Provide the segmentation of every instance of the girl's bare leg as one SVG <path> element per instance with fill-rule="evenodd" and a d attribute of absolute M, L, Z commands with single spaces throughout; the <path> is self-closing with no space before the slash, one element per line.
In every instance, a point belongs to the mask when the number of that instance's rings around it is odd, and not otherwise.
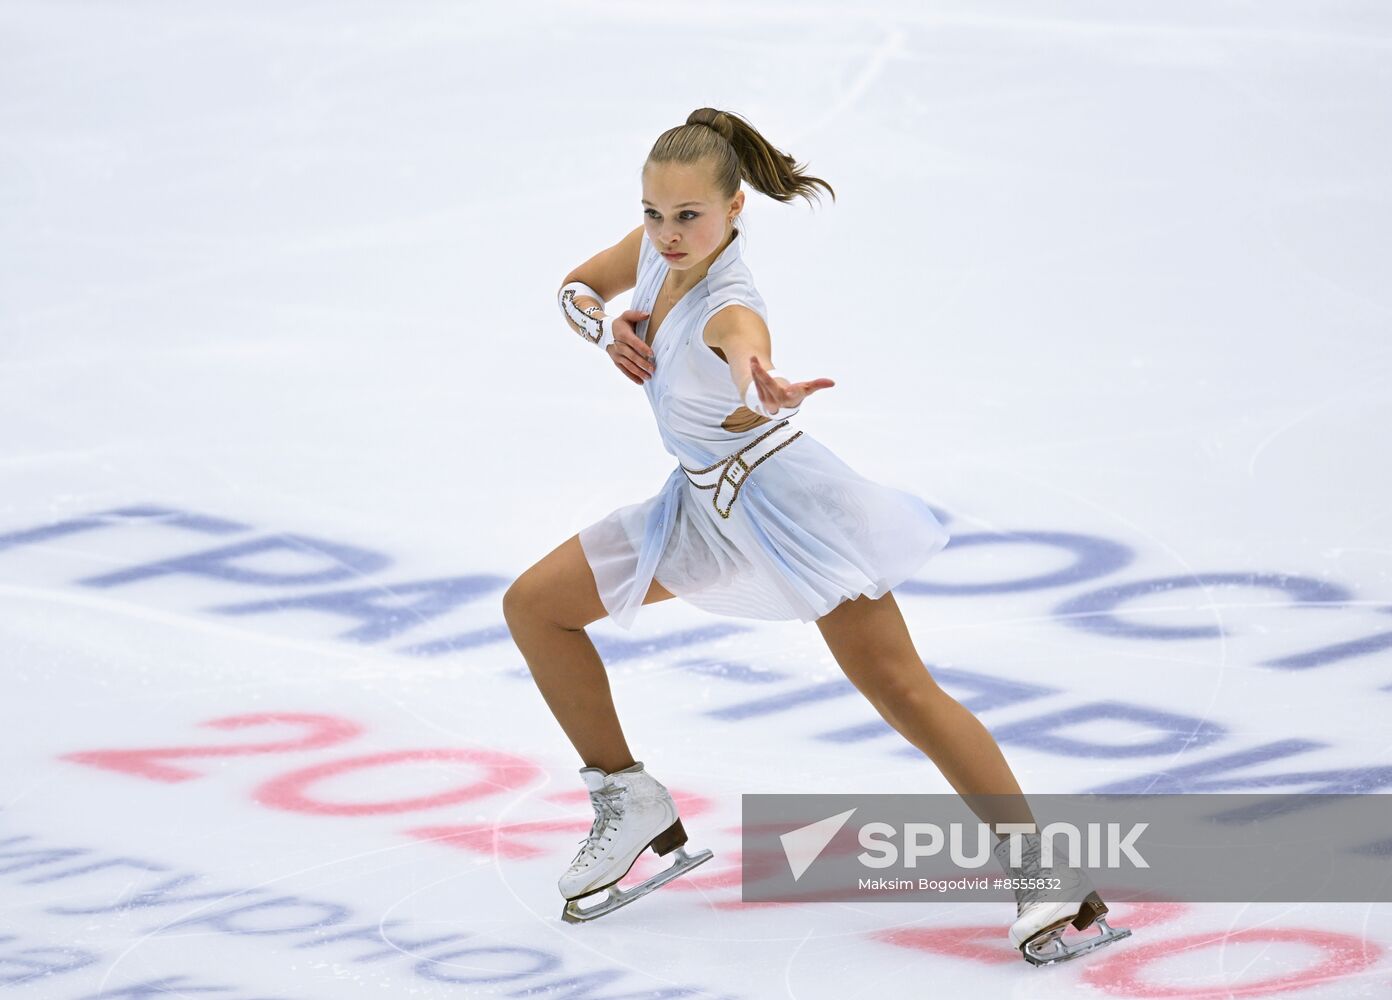
<path fill-rule="evenodd" d="M 603 662 L 583 627 L 608 615 L 598 595 L 593 575 L 577 536 L 572 536 L 516 579 L 503 597 L 504 618 L 548 706 L 586 765 L 610 772 L 620 770 L 635 763 L 620 726 Z M 647 604 L 674 597 L 654 580 L 643 602 Z"/>
<path fill-rule="evenodd" d="M 929 757 L 983 823 L 1034 822 L 1015 778 L 993 736 L 975 716 L 939 687 L 919 657 L 892 592 L 876 600 L 863 596 L 840 604 L 816 623 L 843 672 L 889 724 Z M 976 796 L 1013 796 L 980 801 Z"/>

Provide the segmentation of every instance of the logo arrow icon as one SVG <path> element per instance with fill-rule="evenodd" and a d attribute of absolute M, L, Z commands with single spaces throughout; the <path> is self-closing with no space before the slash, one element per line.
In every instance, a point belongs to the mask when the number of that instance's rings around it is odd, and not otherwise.
<path fill-rule="evenodd" d="M 828 844 L 856 810 L 852 809 L 780 835 L 782 845 L 795 881 L 799 880 Z"/>

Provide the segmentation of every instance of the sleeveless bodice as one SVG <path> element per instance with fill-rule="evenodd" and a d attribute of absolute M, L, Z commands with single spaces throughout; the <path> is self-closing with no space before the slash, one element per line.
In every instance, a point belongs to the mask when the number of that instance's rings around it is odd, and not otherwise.
<path fill-rule="evenodd" d="M 742 257 L 744 234 L 736 228 L 735 238 L 712 262 L 707 273 L 676 302 L 662 320 L 652 347 L 656 356 L 655 375 L 644 384 L 666 450 L 688 466 L 702 467 L 739 449 L 768 427 L 767 419 L 746 431 L 731 431 L 722 424 L 742 403 L 727 363 L 703 342 L 702 333 L 708 320 L 723 307 L 737 302 L 754 310 L 767 322 L 766 306 Z M 638 271 L 631 308 L 651 311 L 670 266 L 643 233 Z M 649 320 L 645 318 L 634 327 L 638 336 L 646 340 Z"/>

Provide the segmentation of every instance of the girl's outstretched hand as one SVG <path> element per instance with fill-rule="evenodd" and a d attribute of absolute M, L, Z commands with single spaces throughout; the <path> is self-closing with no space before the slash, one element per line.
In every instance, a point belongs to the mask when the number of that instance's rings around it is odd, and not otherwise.
<path fill-rule="evenodd" d="M 635 331 L 637 324 L 650 315 L 647 311 L 629 309 L 623 312 L 614 325 L 614 342 L 607 346 L 606 351 L 620 371 L 634 383 L 641 385 L 652 377 L 655 367 L 655 353 Z"/>
<path fill-rule="evenodd" d="M 764 406 L 771 414 L 782 408 L 799 406 L 806 397 L 819 390 L 834 386 L 835 382 L 828 378 L 821 378 L 799 382 L 790 382 L 785 386 L 781 386 L 767 371 L 762 365 L 757 356 L 750 356 L 750 370 L 760 399 Z"/>

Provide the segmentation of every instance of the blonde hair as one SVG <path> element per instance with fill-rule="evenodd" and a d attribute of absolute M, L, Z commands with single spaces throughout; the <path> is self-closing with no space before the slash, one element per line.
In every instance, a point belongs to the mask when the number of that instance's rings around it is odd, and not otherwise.
<path fill-rule="evenodd" d="M 742 178 L 756 190 L 785 204 L 800 195 L 810 202 L 819 185 L 835 198 L 834 190 L 826 181 L 805 173 L 792 157 L 773 146 L 747 120 L 736 114 L 711 108 L 700 108 L 690 113 L 685 124 L 667 130 L 657 138 L 644 164 L 673 162 L 687 164 L 711 161 L 714 171 L 714 183 L 724 198 L 734 198 Z"/>

